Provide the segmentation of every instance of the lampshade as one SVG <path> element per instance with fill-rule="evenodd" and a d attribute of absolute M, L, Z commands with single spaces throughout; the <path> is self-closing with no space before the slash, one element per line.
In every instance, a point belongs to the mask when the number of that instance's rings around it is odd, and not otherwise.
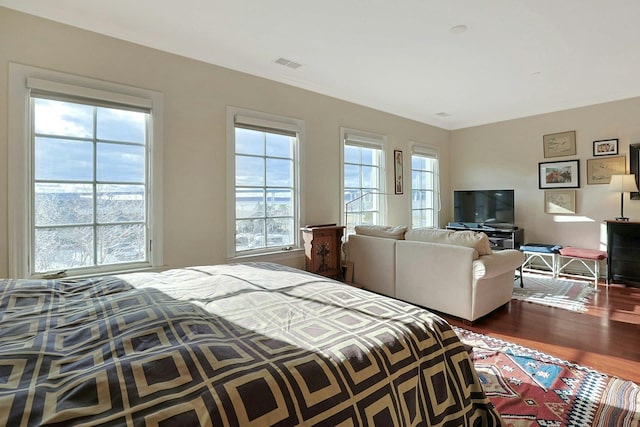
<path fill-rule="evenodd" d="M 612 175 L 608 189 L 609 191 L 622 193 L 623 192 L 638 192 L 638 188 L 635 179 L 635 175 L 631 174 L 626 174 L 624 175 Z"/>

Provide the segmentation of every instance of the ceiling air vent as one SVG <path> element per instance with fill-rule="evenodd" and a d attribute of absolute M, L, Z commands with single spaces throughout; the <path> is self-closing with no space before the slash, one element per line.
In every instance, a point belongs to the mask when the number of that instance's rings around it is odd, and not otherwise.
<path fill-rule="evenodd" d="M 302 64 L 280 57 L 273 62 L 294 69 L 296 69 L 302 66 Z"/>

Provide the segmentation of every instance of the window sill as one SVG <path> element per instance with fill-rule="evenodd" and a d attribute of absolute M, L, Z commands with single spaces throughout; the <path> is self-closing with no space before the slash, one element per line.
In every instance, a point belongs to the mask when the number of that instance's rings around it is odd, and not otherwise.
<path fill-rule="evenodd" d="M 289 250 L 283 250 L 265 253 L 241 255 L 225 259 L 228 263 L 237 262 L 275 262 L 297 258 L 304 256 L 304 248 L 296 248 Z"/>
<path fill-rule="evenodd" d="M 70 274 L 59 278 L 64 280 L 73 279 L 79 279 L 95 277 L 103 277 L 120 275 L 129 273 L 150 272 L 159 272 L 165 270 L 167 266 L 157 266 L 153 267 L 149 266 L 141 267 L 124 268 L 121 270 L 115 270 L 99 272 L 88 273 L 80 274 Z M 42 279 L 43 277 L 37 275 L 36 279 Z"/>

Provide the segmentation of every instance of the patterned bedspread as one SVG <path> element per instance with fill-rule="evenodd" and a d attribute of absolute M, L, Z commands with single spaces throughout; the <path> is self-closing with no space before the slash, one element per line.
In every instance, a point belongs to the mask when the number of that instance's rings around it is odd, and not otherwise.
<path fill-rule="evenodd" d="M 467 352 L 449 325 L 437 316 L 415 306 L 293 269 L 266 263 L 189 267 L 158 273 L 138 273 L 100 278 L 68 280 L 0 280 L 0 426 L 63 425 L 172 426 L 283 426 L 304 425 L 343 426 L 401 426 L 410 425 L 485 426 L 500 425 L 500 419 L 485 396 Z"/>

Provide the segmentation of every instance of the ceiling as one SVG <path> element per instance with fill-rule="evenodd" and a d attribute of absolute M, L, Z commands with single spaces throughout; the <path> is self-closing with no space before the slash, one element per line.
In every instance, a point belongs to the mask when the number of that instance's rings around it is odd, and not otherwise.
<path fill-rule="evenodd" d="M 284 83 L 450 130 L 604 102 L 640 96 L 640 2 L 633 0 L 374 0 L 179 0 L 0 0 L 0 5 L 106 35 Z M 295 69 L 275 62 L 279 57 L 302 65 Z M 457 26 L 466 26 L 466 31 L 455 31 Z"/>

